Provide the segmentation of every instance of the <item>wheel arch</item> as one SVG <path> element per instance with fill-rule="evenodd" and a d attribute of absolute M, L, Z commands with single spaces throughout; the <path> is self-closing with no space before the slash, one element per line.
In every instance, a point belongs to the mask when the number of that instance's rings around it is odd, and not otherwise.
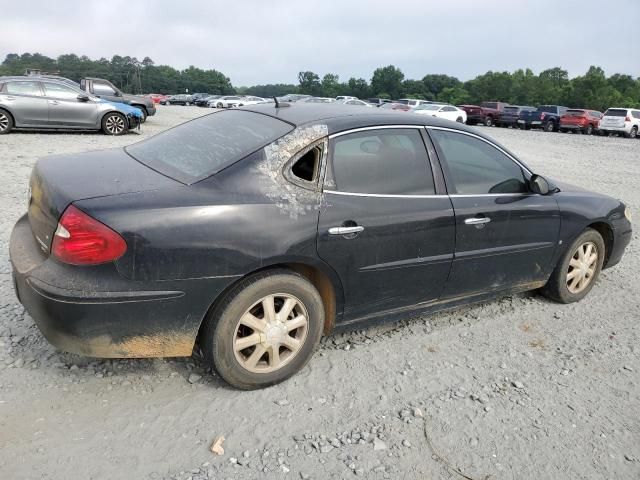
<path fill-rule="evenodd" d="M 611 225 L 605 221 L 600 220 L 600 221 L 593 222 L 586 227 L 587 229 L 590 228 L 597 231 L 602 237 L 604 241 L 605 245 L 605 257 L 603 263 L 603 267 L 606 267 L 613 247 L 614 238 L 613 229 Z"/>
<path fill-rule="evenodd" d="M 325 312 L 325 319 L 323 329 L 325 335 L 329 334 L 335 326 L 337 319 L 341 317 L 344 304 L 344 294 L 341 282 L 335 271 L 321 261 L 305 259 L 294 259 L 290 261 L 279 261 L 250 271 L 227 286 L 213 301 L 200 321 L 197 336 L 201 335 L 205 319 L 210 315 L 230 291 L 247 278 L 256 274 L 273 270 L 288 270 L 298 273 L 311 282 L 318 291 L 322 299 Z"/>
<path fill-rule="evenodd" d="M 11 111 L 8 108 L 4 107 L 0 107 L 0 110 L 4 112 L 10 116 L 14 126 L 16 126 L 15 117 Z"/>

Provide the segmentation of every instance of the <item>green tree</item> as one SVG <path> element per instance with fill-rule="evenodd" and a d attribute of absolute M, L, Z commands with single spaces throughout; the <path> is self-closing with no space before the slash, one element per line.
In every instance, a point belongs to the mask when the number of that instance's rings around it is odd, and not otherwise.
<path fill-rule="evenodd" d="M 298 77 L 299 86 L 298 89 L 300 93 L 312 95 L 316 96 L 321 94 L 322 89 L 319 76 L 315 73 L 310 71 L 305 71 L 303 72 L 299 72 Z"/>
<path fill-rule="evenodd" d="M 375 96 L 380 96 L 384 92 L 392 98 L 399 98 L 402 90 L 402 82 L 404 79 L 404 75 L 401 70 L 390 64 L 389 66 L 378 68 L 374 71 L 371 81 L 371 90 Z"/>
<path fill-rule="evenodd" d="M 342 89 L 342 87 L 339 81 L 339 75 L 329 73 L 324 75 L 321 83 L 322 95 L 326 97 L 334 98 L 339 94 Z"/>

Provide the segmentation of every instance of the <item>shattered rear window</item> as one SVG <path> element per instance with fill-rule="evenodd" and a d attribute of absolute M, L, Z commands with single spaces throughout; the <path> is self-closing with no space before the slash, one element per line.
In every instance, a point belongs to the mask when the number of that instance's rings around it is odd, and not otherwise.
<path fill-rule="evenodd" d="M 167 176 L 186 184 L 191 184 L 208 177 L 278 139 L 293 130 L 293 126 L 273 117 L 253 112 L 238 110 L 227 110 L 204 116 L 173 128 L 142 142 L 126 147 L 126 152 L 141 163 Z"/>

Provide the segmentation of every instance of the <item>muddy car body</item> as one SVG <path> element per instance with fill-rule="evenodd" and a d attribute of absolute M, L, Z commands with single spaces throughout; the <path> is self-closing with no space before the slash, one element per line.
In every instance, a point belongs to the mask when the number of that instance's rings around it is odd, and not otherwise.
<path fill-rule="evenodd" d="M 553 184 L 536 175 L 505 148 L 464 125 L 432 117 L 374 109 L 356 109 L 341 105 L 296 104 L 287 107 L 267 104 L 215 112 L 123 149 L 45 158 L 37 163 L 31 177 L 28 213 L 19 220 L 12 233 L 10 251 L 17 294 L 49 341 L 63 350 L 100 357 L 190 356 L 197 338 L 211 364 L 230 383 L 240 388 L 256 388 L 285 380 L 306 364 L 322 334 L 335 328 L 392 320 L 487 299 L 501 294 L 544 287 L 550 296 L 562 301 L 577 301 L 592 287 L 600 268 L 617 264 L 630 238 L 631 227 L 625 206 L 618 200 L 569 186 Z M 583 289 L 571 294 L 565 266 L 574 277 L 594 268 Z M 588 244 L 598 251 L 590 266 L 575 259 L 574 250 Z M 472 166 L 456 153 L 462 150 L 478 155 Z M 483 160 L 494 166 L 489 174 Z"/>

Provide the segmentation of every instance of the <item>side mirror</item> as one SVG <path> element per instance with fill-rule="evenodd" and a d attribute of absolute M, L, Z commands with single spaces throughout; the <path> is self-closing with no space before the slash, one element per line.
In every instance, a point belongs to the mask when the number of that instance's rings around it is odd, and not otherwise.
<path fill-rule="evenodd" d="M 84 94 L 78 94 L 77 99 L 82 102 L 86 102 L 90 99 L 88 95 Z"/>
<path fill-rule="evenodd" d="M 547 195 L 550 191 L 550 187 L 548 181 L 543 177 L 539 175 L 535 174 L 531 176 L 529 182 L 530 190 L 534 193 L 542 195 Z"/>

